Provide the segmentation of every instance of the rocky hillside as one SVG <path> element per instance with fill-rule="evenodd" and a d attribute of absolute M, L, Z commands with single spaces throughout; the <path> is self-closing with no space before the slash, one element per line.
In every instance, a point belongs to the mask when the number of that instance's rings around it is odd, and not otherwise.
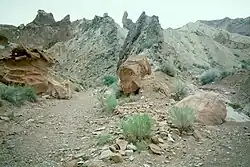
<path fill-rule="evenodd" d="M 178 29 L 170 29 L 164 30 L 164 36 L 165 42 L 169 43 L 174 48 L 178 55 L 177 59 L 178 63 L 190 72 L 196 75 L 200 74 L 202 71 L 207 70 L 211 68 L 228 69 L 233 68 L 237 68 L 241 66 L 241 61 L 249 58 L 250 42 L 250 38 L 248 37 L 236 34 L 232 34 L 226 31 L 221 30 L 213 28 L 201 23 L 190 23 Z"/>
<path fill-rule="evenodd" d="M 240 35 L 250 36 L 250 17 L 244 18 L 240 18 L 232 19 L 227 17 L 219 20 L 214 20 L 208 21 L 204 20 L 198 21 L 200 22 L 216 28 L 224 29 L 228 31 L 228 32 L 242 34 Z"/>
<path fill-rule="evenodd" d="M 178 74 L 192 78 L 211 68 L 236 70 L 241 68 L 243 62 L 249 60 L 250 44 L 250 37 L 232 33 L 225 30 L 214 28 L 198 21 L 195 23 L 190 23 L 178 29 L 162 29 L 157 16 L 147 16 L 144 11 L 134 24 L 126 11 L 122 19 L 123 25 L 123 29 L 106 13 L 102 16 L 96 16 L 91 20 L 83 19 L 71 22 L 69 15 L 56 23 L 52 14 L 39 9 L 37 16 L 31 23 L 17 27 L 8 25 L 0 25 L 0 34 L 8 38 L 10 42 L 18 43 L 21 42 L 26 45 L 31 46 L 39 46 L 47 50 L 47 54 L 53 57 L 56 61 L 54 68 L 58 74 L 73 81 L 81 84 L 86 87 L 98 85 L 102 80 L 104 75 L 115 74 L 120 65 L 130 56 L 139 55 L 143 55 L 147 56 L 152 67 L 155 71 L 165 66 L 171 66 Z"/>
<path fill-rule="evenodd" d="M 76 27 L 74 31 L 74 38 L 71 39 L 65 42 L 58 43 L 48 50 L 47 54 L 53 55 L 57 61 L 57 65 L 55 67 L 56 71 L 63 74 L 64 77 L 67 77 L 76 82 L 81 84 L 85 87 L 94 86 L 98 85 L 102 80 L 104 75 L 113 74 L 114 76 L 117 62 L 118 62 L 118 54 L 125 37 L 127 33 L 127 31 L 121 28 L 112 18 L 105 14 L 103 17 L 95 16 L 93 20 L 88 20 L 84 19 L 80 20 Z"/>
<path fill-rule="evenodd" d="M 229 32 L 211 27 L 199 22 L 194 23 L 190 23 L 178 29 L 168 29 L 164 30 L 162 29 L 157 16 L 147 16 L 144 11 L 136 22 L 132 24 L 130 19 L 127 19 L 128 16 L 126 11 L 123 18 L 124 27 L 129 29 L 129 31 L 123 46 L 119 54 L 120 62 L 119 60 L 118 66 L 127 59 L 127 57 L 139 54 L 145 54 L 149 59 L 154 69 L 157 69 L 164 65 L 171 66 L 178 72 L 176 73 L 188 74 L 192 76 L 200 75 L 204 71 L 212 68 L 223 69 L 237 69 L 241 68 L 242 61 L 245 61 L 249 59 L 250 43 L 250 37 L 229 33 Z"/>

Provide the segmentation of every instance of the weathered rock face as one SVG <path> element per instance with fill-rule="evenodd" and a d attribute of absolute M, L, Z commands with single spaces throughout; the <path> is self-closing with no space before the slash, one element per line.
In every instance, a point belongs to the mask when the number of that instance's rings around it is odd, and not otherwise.
<path fill-rule="evenodd" d="M 128 58 L 120 67 L 119 72 L 118 70 L 118 75 L 120 79 L 120 83 L 122 90 L 125 94 L 132 93 L 136 92 L 140 87 L 141 89 L 141 83 L 142 77 L 143 79 L 145 75 L 150 75 L 151 73 L 151 67 L 146 57 L 144 56 L 135 56 Z"/>
<path fill-rule="evenodd" d="M 57 22 L 55 21 L 52 13 L 46 13 L 46 12 L 42 10 L 38 10 L 38 13 L 35 19 L 30 23 L 25 26 L 21 25 L 17 27 L 9 25 L 0 25 L 0 34 L 1 34 L 8 38 L 10 42 L 17 43 L 19 44 L 21 42 L 26 46 L 46 49 L 51 47 L 52 46 L 57 42 L 64 41 L 66 41 L 73 37 L 73 31 L 72 26 L 70 20 L 70 16 L 68 15 L 63 19 L 62 20 Z"/>
<path fill-rule="evenodd" d="M 50 75 L 49 70 L 53 62 L 53 60 L 46 56 L 45 56 L 43 52 L 36 49 L 25 48 L 21 46 L 17 47 L 12 49 L 12 53 L 11 56 L 6 56 L 0 59 L 0 82 L 7 84 L 18 84 L 27 85 L 35 88 L 37 93 L 40 94 L 44 93 L 45 94 L 51 95 L 56 98 L 66 98 L 70 97 L 69 94 L 69 87 L 66 83 L 66 87 L 62 84 L 54 80 L 52 76 Z M 60 87 L 61 89 L 57 88 Z"/>
<path fill-rule="evenodd" d="M 128 28 L 129 30 L 128 34 L 122 47 L 122 48 L 119 53 L 119 61 L 117 65 L 117 70 L 119 69 L 120 65 L 126 61 L 129 56 L 138 55 L 138 54 L 147 52 L 146 54 L 149 59 L 154 62 L 162 62 L 162 61 L 167 59 L 167 57 L 171 54 L 175 54 L 175 51 L 166 43 L 164 43 L 164 40 L 163 31 L 159 22 L 159 20 L 157 16 L 153 16 L 151 17 L 147 16 L 145 12 L 143 12 L 140 16 L 138 20 L 134 24 L 133 28 Z M 125 13 L 124 16 L 123 20 L 127 21 L 127 13 Z M 163 49 L 166 48 L 168 49 Z"/>
<path fill-rule="evenodd" d="M 124 28 L 128 29 L 129 30 L 133 30 L 135 27 L 135 25 L 131 19 L 128 19 L 128 15 L 127 11 L 125 11 L 122 19 L 123 27 Z"/>
<path fill-rule="evenodd" d="M 35 24 L 41 25 L 46 24 L 50 25 L 56 22 L 54 19 L 54 17 L 52 13 L 47 13 L 43 10 L 38 10 L 37 14 L 38 13 L 36 17 L 33 21 L 34 25 Z"/>
<path fill-rule="evenodd" d="M 196 113 L 196 120 L 201 123 L 205 125 L 219 125 L 225 122 L 226 117 L 227 115 L 227 111 L 226 106 L 222 100 L 218 97 L 218 94 L 210 92 L 202 92 L 194 95 L 191 95 L 185 98 L 176 104 L 175 106 L 180 107 L 184 107 L 186 106 L 195 109 Z"/>
<path fill-rule="evenodd" d="M 81 84 L 86 87 L 91 86 L 95 86 L 103 81 L 103 76 L 110 74 L 115 74 L 116 70 L 116 65 L 118 61 L 118 53 L 126 35 L 126 31 L 118 26 L 111 17 L 107 16 L 101 17 L 95 16 L 93 20 L 88 20 L 84 19 L 79 21 L 75 27 L 75 37 L 67 42 L 57 44 L 47 51 L 54 56 L 57 61 L 55 68 L 56 71 L 60 71 L 66 77 L 68 77 L 72 80 Z"/>
<path fill-rule="evenodd" d="M 0 45 L 5 46 L 8 44 L 8 38 L 4 37 L 6 36 L 0 35 Z"/>
<path fill-rule="evenodd" d="M 218 20 L 212 20 L 208 21 L 202 20 L 199 21 L 213 27 L 218 28 L 224 29 L 228 31 L 228 32 L 242 34 L 240 35 L 250 36 L 250 17 L 244 18 L 231 19 L 227 17 L 226 18 Z"/>

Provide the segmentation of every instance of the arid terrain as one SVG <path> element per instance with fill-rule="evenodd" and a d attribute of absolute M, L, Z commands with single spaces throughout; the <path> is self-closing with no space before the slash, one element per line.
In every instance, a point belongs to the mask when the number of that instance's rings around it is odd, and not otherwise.
<path fill-rule="evenodd" d="M 21 25 L 17 27 L 9 25 L 0 25 L 0 167 L 7 167 L 250 167 L 250 43 L 248 18 L 241 20 L 242 25 L 236 20 L 231 19 L 207 21 L 198 21 L 194 23 L 189 23 L 177 29 L 162 29 L 157 16 L 148 16 L 144 11 L 135 23 L 130 20 L 127 11 L 122 19 L 123 27 L 121 27 L 106 13 L 102 16 L 95 16 L 93 20 L 82 19 L 71 22 L 69 15 L 59 21 L 54 21 L 53 14 L 40 10 L 34 20 L 26 25 Z M 136 142 L 126 135 L 123 124 L 125 119 L 140 113 L 146 113 L 152 120 L 149 135 L 145 135 L 148 129 L 147 118 L 135 126 L 130 125 L 130 130 L 140 132 L 144 139 L 136 138 Z M 12 89 L 12 84 L 25 85 L 35 88 L 37 93 L 36 100 L 28 100 L 20 105 L 16 105 L 21 95 L 14 92 L 20 89 Z M 184 108 L 186 106 L 195 108 L 195 114 L 191 115 L 186 114 L 176 115 L 176 120 L 172 120 L 171 114 L 174 107 Z M 185 130 L 177 125 L 186 121 Z M 231 25 L 229 30 L 226 25 Z M 18 49 L 18 45 L 23 46 Z"/>

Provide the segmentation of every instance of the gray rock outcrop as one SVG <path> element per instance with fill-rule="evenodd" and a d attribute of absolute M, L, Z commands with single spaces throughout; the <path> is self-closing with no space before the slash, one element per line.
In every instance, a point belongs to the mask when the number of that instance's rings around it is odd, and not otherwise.
<path fill-rule="evenodd" d="M 232 19 L 228 17 L 218 20 L 209 20 L 211 21 L 203 20 L 199 20 L 199 22 L 206 24 L 213 27 L 227 30 L 228 32 L 242 34 L 240 35 L 250 36 L 250 17 L 244 18 L 240 18 Z"/>
<path fill-rule="evenodd" d="M 135 27 L 135 22 L 134 24 L 132 20 L 128 18 L 128 14 L 127 11 L 125 11 L 122 19 L 123 28 L 125 28 L 129 30 L 133 30 Z"/>
<path fill-rule="evenodd" d="M 32 22 L 32 23 L 40 25 L 46 25 L 46 24 L 50 25 L 56 22 L 52 13 L 47 13 L 43 10 L 38 10 L 37 12 L 37 16 L 35 18 Z"/>
<path fill-rule="evenodd" d="M 27 46 L 30 47 L 36 47 L 40 48 L 47 49 L 54 45 L 57 42 L 66 41 L 73 37 L 73 29 L 70 20 L 70 16 L 68 15 L 62 19 L 63 20 L 57 22 L 55 21 L 52 13 L 47 13 L 43 10 L 38 10 L 37 15 L 33 21 L 25 26 L 23 24 L 17 27 L 16 26 L 8 25 L 0 25 L 0 34 L 2 34 L 8 38 L 10 42 L 16 43 L 20 43 L 21 42 Z"/>
<path fill-rule="evenodd" d="M 134 26 L 134 28 L 130 29 L 123 45 L 119 53 L 119 61 L 117 65 L 117 69 L 118 71 L 120 65 L 127 60 L 128 57 L 134 55 L 143 54 L 146 49 L 149 53 L 147 55 L 148 58 L 154 61 L 162 61 L 162 57 L 158 55 L 164 55 L 168 53 L 164 52 L 163 47 L 167 47 L 167 43 L 164 43 L 163 29 L 161 27 L 158 17 L 153 15 L 152 17 L 148 16 L 143 11 L 139 18 L 136 22 Z M 174 51 L 169 45 L 169 50 L 168 50 L 170 54 L 174 53 Z"/>

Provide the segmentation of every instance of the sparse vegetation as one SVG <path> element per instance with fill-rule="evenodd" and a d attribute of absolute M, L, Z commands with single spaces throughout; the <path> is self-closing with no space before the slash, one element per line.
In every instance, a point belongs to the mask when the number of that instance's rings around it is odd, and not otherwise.
<path fill-rule="evenodd" d="M 133 115 L 122 121 L 121 127 L 123 132 L 123 135 L 130 141 L 134 143 L 141 141 L 148 138 L 150 136 L 153 124 L 153 120 L 152 119 L 149 115 L 144 113 L 145 114 L 137 114 Z"/>
<path fill-rule="evenodd" d="M 180 101 L 181 100 L 185 97 L 187 96 L 188 92 L 188 87 L 182 82 L 178 80 L 175 80 L 174 85 L 174 91 L 175 97 L 174 97 L 176 101 Z"/>
<path fill-rule="evenodd" d="M 206 71 L 201 75 L 200 80 L 202 85 L 203 85 L 213 82 L 220 76 L 220 72 L 216 69 L 210 69 Z"/>
<path fill-rule="evenodd" d="M 244 69 L 250 69 L 250 60 L 241 60 L 241 68 Z"/>
<path fill-rule="evenodd" d="M 105 112 L 112 113 L 115 109 L 118 104 L 118 102 L 114 93 L 113 93 L 106 95 L 106 98 L 104 95 L 100 95 L 98 98 L 99 101 L 102 109 Z"/>
<path fill-rule="evenodd" d="M 166 62 L 161 66 L 160 71 L 161 71 L 166 74 L 173 77 L 176 75 L 176 71 L 172 64 L 171 64 L 167 62 Z"/>
<path fill-rule="evenodd" d="M 0 95 L 1 99 L 5 100 L 11 103 L 16 106 L 20 106 L 24 104 L 26 100 L 27 101 L 34 102 L 37 100 L 37 96 L 35 90 L 33 88 L 25 86 L 24 87 L 20 86 L 9 86 L 1 84 L 0 87 Z"/>
<path fill-rule="evenodd" d="M 108 76 L 104 76 L 104 84 L 107 86 L 109 86 L 113 84 L 113 83 L 117 83 L 118 82 L 118 78 L 116 76 L 110 75 L 106 75 Z"/>
<path fill-rule="evenodd" d="M 192 125 L 195 120 L 195 116 L 194 109 L 187 107 L 180 108 L 178 107 L 172 107 L 170 111 L 170 118 L 172 122 L 172 123 L 179 131 L 181 135 L 182 135 L 184 131 L 187 131 L 191 129 L 192 127 Z"/>
<path fill-rule="evenodd" d="M 233 70 L 229 69 L 225 70 L 222 70 L 220 73 L 220 79 L 223 79 L 230 75 L 233 75 Z"/>
<path fill-rule="evenodd" d="M 112 141 L 113 139 L 112 135 L 110 134 L 102 134 L 97 137 L 98 142 L 97 140 L 97 145 L 104 145 Z"/>

